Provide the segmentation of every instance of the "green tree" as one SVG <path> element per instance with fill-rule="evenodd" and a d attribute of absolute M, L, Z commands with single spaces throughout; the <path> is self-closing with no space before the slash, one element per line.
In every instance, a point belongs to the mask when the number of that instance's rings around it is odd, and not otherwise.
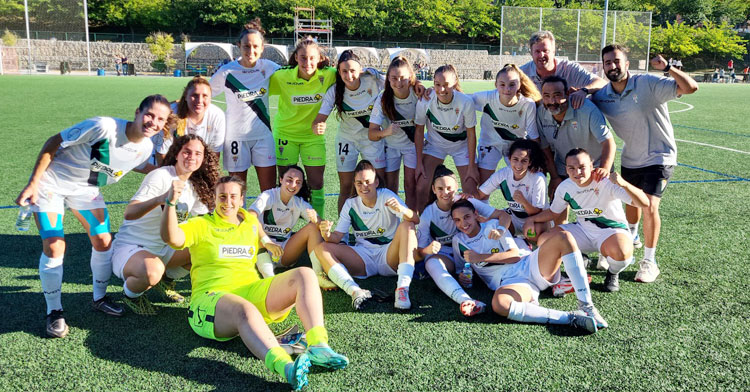
<path fill-rule="evenodd" d="M 150 64 L 160 72 L 166 73 L 176 64 L 176 60 L 171 58 L 171 55 L 174 48 L 174 39 L 172 35 L 164 32 L 153 32 L 145 40 L 149 47 L 150 52 L 157 58 Z"/>
<path fill-rule="evenodd" d="M 721 57 L 730 57 L 736 59 L 741 59 L 748 53 L 746 45 L 748 41 L 739 36 L 725 21 L 718 25 L 712 22 L 707 21 L 700 27 L 696 28 L 695 40 L 697 44 L 705 54 Z"/>
<path fill-rule="evenodd" d="M 678 23 L 672 24 L 667 22 L 665 27 L 657 27 L 653 29 L 651 39 L 651 49 L 652 55 L 661 54 L 666 57 L 685 58 L 695 55 L 701 52 L 702 48 L 696 41 L 696 30 L 684 23 Z"/>

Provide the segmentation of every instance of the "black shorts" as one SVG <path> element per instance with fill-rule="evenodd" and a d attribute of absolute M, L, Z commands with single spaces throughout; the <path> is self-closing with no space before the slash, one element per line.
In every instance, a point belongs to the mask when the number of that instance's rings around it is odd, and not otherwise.
<path fill-rule="evenodd" d="M 631 168 L 621 167 L 621 172 L 623 179 L 645 192 L 646 194 L 661 197 L 674 171 L 674 165 L 653 165 L 640 168 Z"/>

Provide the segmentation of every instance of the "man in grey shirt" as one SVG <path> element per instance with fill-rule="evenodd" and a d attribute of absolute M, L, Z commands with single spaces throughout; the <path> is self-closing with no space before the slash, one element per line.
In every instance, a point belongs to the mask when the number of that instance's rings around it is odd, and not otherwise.
<path fill-rule="evenodd" d="M 675 67 L 671 67 L 660 54 L 651 60 L 653 70 L 667 72 L 671 78 L 647 74 L 630 75 L 627 49 L 620 45 L 609 45 L 602 49 L 603 70 L 610 81 L 604 88 L 592 93 L 592 100 L 604 114 L 615 132 L 624 142 L 621 160 L 621 172 L 624 179 L 644 191 L 650 200 L 650 207 L 643 211 L 644 224 L 643 229 L 645 242 L 644 257 L 634 280 L 642 282 L 653 282 L 660 273 L 656 263 L 655 250 L 659 238 L 661 223 L 659 208 L 661 197 L 676 164 L 676 147 L 673 129 L 668 112 L 667 102 L 681 95 L 694 93 L 698 88 L 697 83 L 689 76 Z M 641 209 L 626 205 L 626 214 L 635 246 L 639 248 L 638 225 L 641 214 Z"/>
<path fill-rule="evenodd" d="M 544 79 L 542 83 L 542 105 L 537 108 L 537 126 L 543 151 L 545 155 L 547 168 L 550 174 L 549 193 L 550 198 L 554 198 L 554 193 L 558 185 L 567 177 L 565 167 L 565 156 L 572 148 L 584 148 L 590 155 L 595 167 L 593 175 L 596 182 L 609 176 L 614 160 L 616 145 L 612 135 L 601 112 L 591 101 L 585 99 L 581 108 L 575 109 L 568 104 L 568 86 L 566 80 L 557 76 L 551 76 Z M 560 221 L 555 223 L 562 223 L 567 215 Z"/>
<path fill-rule="evenodd" d="M 555 75 L 565 79 L 570 89 L 570 98 L 571 106 L 575 109 L 580 108 L 589 93 L 589 89 L 597 89 L 607 85 L 605 80 L 589 72 L 577 63 L 566 60 L 556 59 L 555 39 L 551 31 L 540 31 L 531 35 L 529 42 L 532 57 L 532 61 L 519 67 L 535 84 L 541 92 L 543 78 Z"/>

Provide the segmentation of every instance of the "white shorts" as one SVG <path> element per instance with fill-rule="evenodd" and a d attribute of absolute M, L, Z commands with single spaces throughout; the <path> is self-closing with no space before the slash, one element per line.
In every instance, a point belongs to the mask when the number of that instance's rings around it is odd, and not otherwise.
<path fill-rule="evenodd" d="M 276 165 L 276 153 L 273 136 L 270 132 L 261 139 L 240 141 L 227 139 L 224 144 L 223 159 L 224 169 L 230 172 L 242 172 L 248 170 L 250 166 L 265 167 L 271 167 Z"/>
<path fill-rule="evenodd" d="M 500 287 L 511 285 L 521 285 L 525 286 L 532 292 L 533 302 L 537 302 L 540 292 L 559 282 L 561 277 L 559 268 L 551 281 L 546 280 L 541 274 L 539 268 L 538 253 L 538 249 L 530 254 L 522 258 L 509 269 L 505 270 L 503 274 L 494 278 L 491 284 Z"/>
<path fill-rule="evenodd" d="M 578 223 L 568 223 L 568 224 L 559 225 L 561 229 L 570 233 L 574 238 L 579 248 L 582 253 L 595 252 L 600 252 L 602 244 L 610 237 L 619 233 L 632 237 L 629 231 L 627 230 L 616 228 L 604 228 L 598 229 L 593 233 L 585 229 Z"/>
<path fill-rule="evenodd" d="M 398 171 L 400 168 L 402 159 L 403 157 L 403 163 L 406 168 L 416 169 L 416 150 L 414 144 L 402 147 L 389 146 L 385 146 L 387 164 L 386 162 L 386 172 L 391 172 Z"/>
<path fill-rule="evenodd" d="M 176 250 L 167 245 L 160 249 L 161 250 L 148 249 L 142 246 L 122 243 L 115 238 L 112 244 L 112 263 L 113 273 L 120 279 L 124 280 L 123 273 L 124 268 L 128 260 L 136 253 L 142 251 L 147 251 L 155 256 L 159 257 L 164 264 L 166 266 L 176 252 Z"/>
<path fill-rule="evenodd" d="M 453 157 L 454 162 L 456 166 L 469 166 L 469 159 L 468 142 L 464 141 L 459 143 L 455 143 L 452 146 L 445 148 L 440 147 L 435 144 L 425 140 L 425 144 L 423 149 L 423 153 L 443 160 L 449 155 Z"/>
<path fill-rule="evenodd" d="M 361 257 L 365 264 L 366 272 L 366 276 L 356 276 L 356 278 L 363 279 L 378 275 L 381 276 L 396 276 L 397 272 L 390 267 L 387 262 L 387 252 L 390 244 L 387 245 L 373 246 L 356 245 L 351 248 Z"/>
<path fill-rule="evenodd" d="M 381 169 L 386 167 L 386 161 L 385 144 L 383 140 L 375 142 L 368 139 L 360 140 L 356 141 L 350 140 L 338 134 L 335 140 L 336 151 L 338 155 L 337 164 L 337 170 L 340 172 L 353 172 L 359 160 L 360 153 L 362 158 L 371 162 L 376 169 Z"/>
<path fill-rule="evenodd" d="M 498 145 L 486 144 L 480 140 L 477 147 L 477 155 L 476 153 L 478 167 L 482 169 L 496 171 L 499 163 L 501 159 L 504 159 L 507 166 L 509 163 L 507 153 L 507 149 L 509 146 L 505 144 Z"/>
<path fill-rule="evenodd" d="M 107 209 L 99 187 L 88 185 L 84 186 L 73 184 L 59 184 L 46 173 L 39 184 L 38 191 L 38 199 L 36 204 L 32 205 L 32 211 L 37 213 L 42 212 L 64 215 L 66 207 L 72 209 L 82 211 L 98 209 Z"/>

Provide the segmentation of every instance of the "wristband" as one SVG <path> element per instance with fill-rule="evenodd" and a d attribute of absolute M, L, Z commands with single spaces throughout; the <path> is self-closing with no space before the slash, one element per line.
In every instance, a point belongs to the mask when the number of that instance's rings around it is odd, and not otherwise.
<path fill-rule="evenodd" d="M 664 68 L 663 72 L 669 72 L 669 71 L 671 68 L 672 67 L 671 64 L 669 64 Z"/>
<path fill-rule="evenodd" d="M 588 95 L 589 93 L 590 95 L 589 89 L 588 89 L 584 87 L 585 88 L 581 88 L 581 92 L 582 91 Z"/>
<path fill-rule="evenodd" d="M 262 245 L 267 245 L 268 243 L 272 243 L 272 240 L 266 235 L 264 235 L 260 240 Z"/>
<path fill-rule="evenodd" d="M 172 207 L 176 207 L 178 205 L 176 204 L 171 203 L 171 202 L 169 198 L 165 198 L 165 204 Z"/>

